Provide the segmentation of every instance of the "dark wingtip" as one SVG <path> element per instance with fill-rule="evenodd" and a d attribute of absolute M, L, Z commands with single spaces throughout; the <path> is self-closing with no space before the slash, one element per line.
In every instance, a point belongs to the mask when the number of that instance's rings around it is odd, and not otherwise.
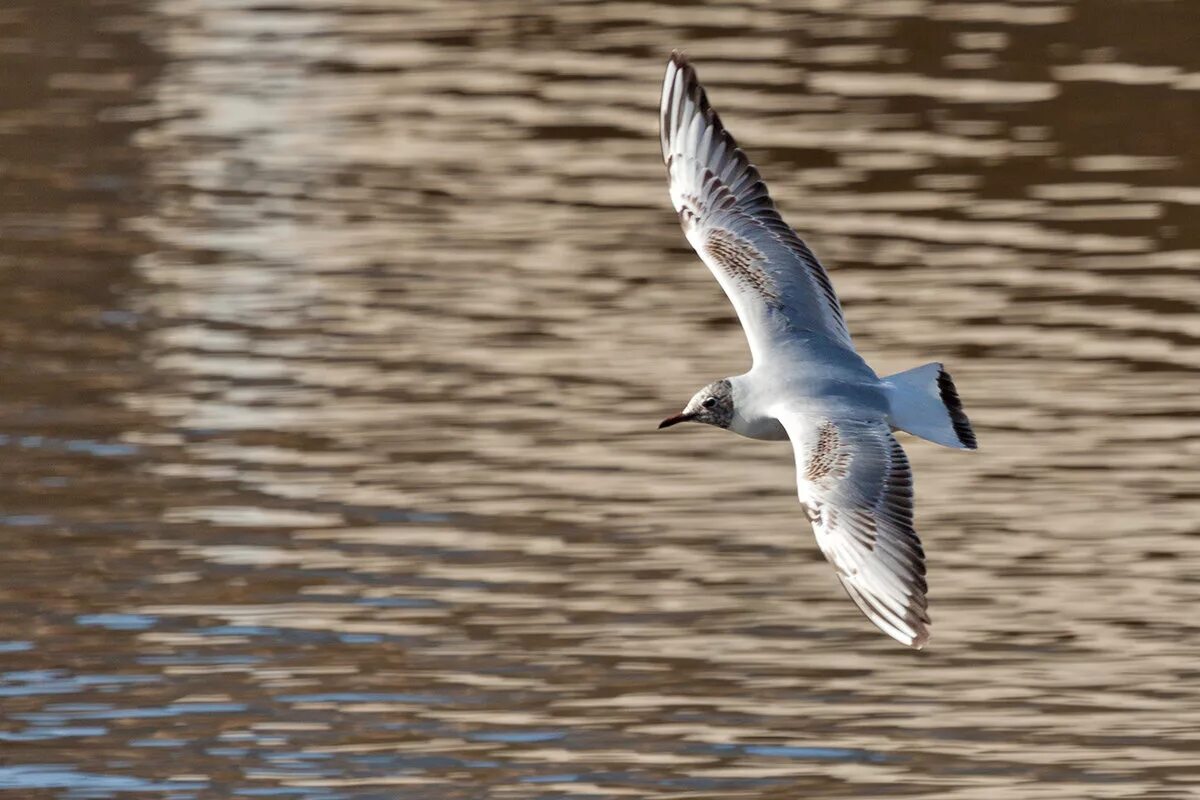
<path fill-rule="evenodd" d="M 939 365 L 939 371 L 937 381 L 940 397 L 950 416 L 953 429 L 962 446 L 973 451 L 977 449 L 977 440 L 969 420 L 963 409 L 961 401 L 954 383 L 948 372 Z"/>
<path fill-rule="evenodd" d="M 670 63 L 676 66 L 679 71 L 683 74 L 683 80 L 686 92 L 690 93 L 694 91 L 698 88 L 703 93 L 703 89 L 699 86 L 699 80 L 696 71 L 687 55 L 681 50 L 676 49 L 671 52 L 669 59 Z"/>
<path fill-rule="evenodd" d="M 923 625 L 917 628 L 917 635 L 908 646 L 915 650 L 923 650 L 925 646 L 928 642 L 930 637 L 930 632 L 927 626 Z"/>
<path fill-rule="evenodd" d="M 735 151 L 734 156 L 745 160 L 744 154 L 738 149 L 737 141 L 724 127 L 718 114 L 712 107 L 707 97 L 707 93 L 700 81 L 696 70 L 692 65 L 688 56 L 680 50 L 676 49 L 671 52 L 669 59 L 670 64 L 674 64 L 682 75 L 682 92 L 692 98 L 708 121 L 727 142 L 730 149 Z M 746 158 L 746 167 L 752 167 Z M 755 180 L 761 180 L 755 174 Z"/>

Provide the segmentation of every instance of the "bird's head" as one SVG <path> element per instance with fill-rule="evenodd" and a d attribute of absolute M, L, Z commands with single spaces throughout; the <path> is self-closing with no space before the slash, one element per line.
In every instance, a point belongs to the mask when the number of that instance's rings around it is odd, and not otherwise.
<path fill-rule="evenodd" d="M 667 418 L 660 423 L 659 428 L 665 428 L 683 422 L 699 422 L 721 428 L 730 428 L 734 414 L 734 407 L 731 382 L 727 379 L 722 379 L 709 384 L 694 395 L 680 414 Z"/>

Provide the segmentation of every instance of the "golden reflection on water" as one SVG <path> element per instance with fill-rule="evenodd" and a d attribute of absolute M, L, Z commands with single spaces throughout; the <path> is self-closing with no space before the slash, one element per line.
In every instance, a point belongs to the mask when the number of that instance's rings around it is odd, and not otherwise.
<path fill-rule="evenodd" d="M 119 795 L 349 797 L 785 797 L 1092 798 L 1193 796 L 1199 783 L 1196 446 L 1198 118 L 1194 14 L 1187 3 L 811 2 L 734 5 L 294 2 L 272 5 L 184 1 L 72 3 L 61 19 L 28 1 L 0 11 L 5 188 L 0 194 L 0 263 L 13 296 L 3 319 L 6 542 L 0 628 L 0 787 L 60 797 Z M 653 425 L 707 380 L 743 369 L 746 347 L 726 302 L 683 240 L 667 201 L 654 130 L 662 61 L 673 46 L 688 49 L 729 125 L 769 177 L 776 200 L 829 266 L 859 346 L 882 374 L 936 358 L 951 366 L 984 448 L 973 457 L 909 443 L 918 483 L 918 522 L 929 553 L 934 640 L 926 653 L 903 652 L 870 628 L 841 594 L 795 503 L 790 450 L 704 431 L 659 435 Z"/>

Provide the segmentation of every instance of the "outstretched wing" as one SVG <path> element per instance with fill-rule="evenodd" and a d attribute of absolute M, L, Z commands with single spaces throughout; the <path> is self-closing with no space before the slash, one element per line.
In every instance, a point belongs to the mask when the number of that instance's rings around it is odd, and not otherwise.
<path fill-rule="evenodd" d="M 819 420 L 788 413 L 779 417 L 793 443 L 797 468 L 798 492 L 824 556 L 832 563 L 844 588 L 861 610 L 881 630 L 906 645 L 920 649 L 928 639 L 928 625 L 924 553 L 913 525 L 913 480 L 907 457 L 886 423 L 823 419 Z"/>
<path fill-rule="evenodd" d="M 689 242 L 711 270 L 734 305 L 756 361 L 764 356 L 772 342 L 800 331 L 814 331 L 852 349 L 838 299 L 824 269 L 796 232 L 781 219 L 756 168 L 750 163 L 709 104 L 694 70 L 681 54 L 673 53 L 667 67 L 661 102 L 661 139 L 671 198 Z"/>

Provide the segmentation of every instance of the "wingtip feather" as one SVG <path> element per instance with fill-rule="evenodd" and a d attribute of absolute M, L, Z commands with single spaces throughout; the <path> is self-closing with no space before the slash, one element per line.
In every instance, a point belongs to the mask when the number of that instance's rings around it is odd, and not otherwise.
<path fill-rule="evenodd" d="M 900 643 L 917 650 L 923 649 L 929 638 L 929 620 L 926 608 L 921 604 L 909 606 L 902 617 L 862 589 L 839 576 L 839 581 L 851 599 L 867 619 L 881 631 Z"/>

